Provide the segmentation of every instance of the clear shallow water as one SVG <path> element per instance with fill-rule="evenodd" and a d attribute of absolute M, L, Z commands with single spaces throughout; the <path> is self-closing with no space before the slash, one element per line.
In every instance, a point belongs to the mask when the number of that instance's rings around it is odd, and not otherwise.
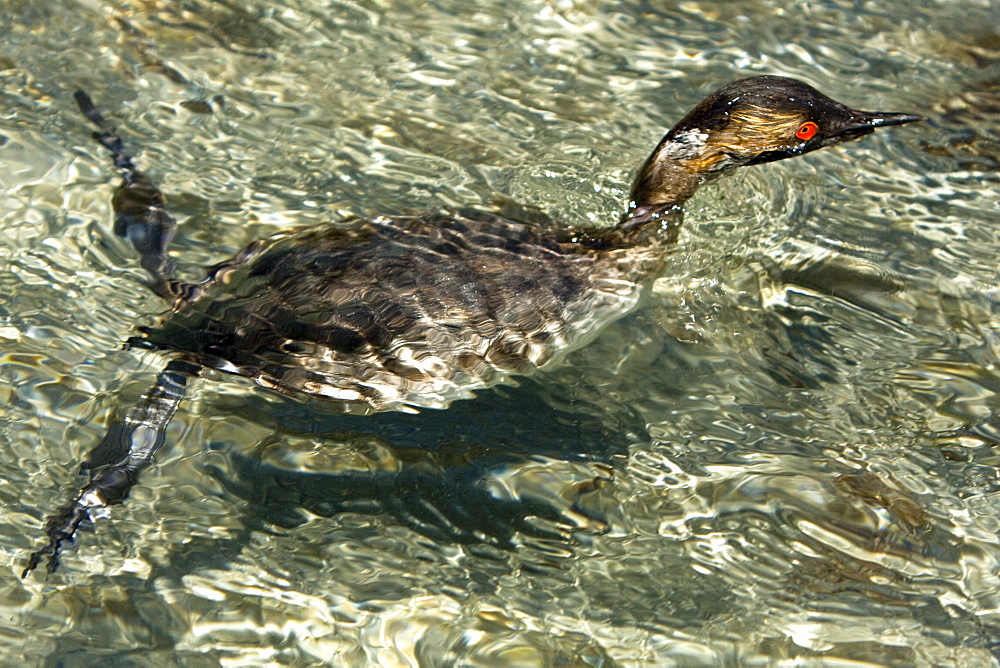
<path fill-rule="evenodd" d="M 1000 42 L 996 3 L 687 3 L 519 2 L 310 2 L 7 2 L 0 24 L 0 240 L 0 547 L 8 572 L 0 581 L 0 654 L 26 664 L 338 665 L 995 665 L 1000 654 L 1000 521 L 997 395 L 1000 138 Z M 161 312 L 129 250 L 111 234 L 109 203 L 115 178 L 69 99 L 74 88 L 90 90 L 164 188 L 183 222 L 174 253 L 187 276 L 268 232 L 348 217 L 487 203 L 497 193 L 542 207 L 566 221 L 615 219 L 635 168 L 669 126 L 715 85 L 758 72 L 799 76 L 842 101 L 864 108 L 924 112 L 931 120 L 810 157 L 752 169 L 701 192 L 693 202 L 675 258 L 642 307 L 550 373 L 439 412 L 348 421 L 230 380 L 200 382 L 171 425 L 170 446 L 125 504 L 83 537 L 54 577 L 17 578 L 46 515 L 75 488 L 77 463 L 99 438 L 110 411 L 139 395 L 163 361 L 156 355 L 120 349 L 134 328 Z M 469 510 L 481 539 L 461 542 L 447 532 Z M 515 549 L 497 548 L 495 521 L 512 526 Z"/>

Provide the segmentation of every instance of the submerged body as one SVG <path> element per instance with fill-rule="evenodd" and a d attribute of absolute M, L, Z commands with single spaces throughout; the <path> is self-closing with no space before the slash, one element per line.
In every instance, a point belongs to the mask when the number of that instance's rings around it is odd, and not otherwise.
<path fill-rule="evenodd" d="M 282 235 L 248 248 L 238 262 L 221 265 L 207 282 L 136 343 L 180 353 L 180 357 L 198 365 L 251 378 L 259 385 L 287 393 L 306 393 L 331 401 L 347 412 L 440 408 L 515 374 L 527 374 L 586 342 L 594 333 L 635 306 L 643 286 L 662 266 L 671 235 L 664 233 L 656 246 L 635 246 L 622 239 L 578 232 L 575 238 L 555 227 L 514 221 L 481 210 L 410 217 L 382 217 L 344 227 L 327 227 Z"/>
<path fill-rule="evenodd" d="M 854 111 L 793 78 L 762 76 L 724 85 L 700 103 L 667 133 L 637 173 L 625 216 L 616 224 L 600 230 L 521 222 L 482 211 L 379 218 L 285 234 L 254 243 L 230 260 L 211 269 L 200 284 L 175 281 L 166 249 L 176 227 L 156 186 L 136 166 L 85 93 L 76 94 L 81 111 L 101 129 L 93 136 L 110 151 L 124 179 L 114 198 L 115 232 L 130 241 L 151 278 L 150 288 L 170 303 L 171 312 L 131 342 L 171 352 L 173 358 L 141 400 L 116 419 L 83 465 L 91 478 L 74 499 L 48 519 L 46 545 L 31 556 L 23 576 L 48 557 L 48 570 L 55 570 L 60 550 L 94 511 L 123 501 L 164 441 L 167 425 L 184 395 L 187 381 L 207 368 L 238 375 L 283 393 L 315 396 L 349 413 L 443 407 L 512 376 L 530 373 L 585 343 L 605 325 L 632 310 L 645 286 L 660 273 L 681 224 L 683 204 L 700 186 L 736 168 L 792 157 L 868 134 L 876 128 L 921 120 L 918 115 Z"/>

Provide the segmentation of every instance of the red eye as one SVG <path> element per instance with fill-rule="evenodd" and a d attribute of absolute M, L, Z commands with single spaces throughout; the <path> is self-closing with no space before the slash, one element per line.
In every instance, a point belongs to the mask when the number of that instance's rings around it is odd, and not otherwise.
<path fill-rule="evenodd" d="M 796 133 L 796 137 L 802 140 L 808 140 L 814 137 L 818 130 L 817 124 L 812 122 L 806 122 L 800 126 Z"/>

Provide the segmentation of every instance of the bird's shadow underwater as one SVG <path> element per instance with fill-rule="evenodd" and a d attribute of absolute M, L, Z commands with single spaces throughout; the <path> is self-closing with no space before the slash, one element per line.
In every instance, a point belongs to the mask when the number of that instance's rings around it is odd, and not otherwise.
<path fill-rule="evenodd" d="M 645 423 L 630 407 L 618 405 L 602 410 L 592 406 L 552 405 L 542 382 L 527 378 L 518 386 L 491 389 L 470 400 L 456 402 L 446 411 L 424 411 L 418 414 L 384 413 L 366 416 L 334 414 L 319 405 L 276 396 L 264 402 L 259 394 L 214 396 L 212 409 L 264 427 L 273 434 L 253 446 L 215 441 L 208 446 L 223 455 L 225 463 L 206 467 L 227 494 L 241 501 L 238 520 L 244 530 L 234 539 L 197 538 L 186 543 L 178 554 L 168 557 L 169 569 L 182 572 L 205 567 L 226 568 L 255 532 L 290 532 L 313 517 L 335 517 L 345 512 L 408 528 L 439 545 L 464 545 L 472 549 L 514 551 L 526 540 L 556 541 L 569 550 L 580 533 L 599 533 L 607 526 L 607 494 L 596 493 L 605 488 L 633 444 L 648 440 Z"/>

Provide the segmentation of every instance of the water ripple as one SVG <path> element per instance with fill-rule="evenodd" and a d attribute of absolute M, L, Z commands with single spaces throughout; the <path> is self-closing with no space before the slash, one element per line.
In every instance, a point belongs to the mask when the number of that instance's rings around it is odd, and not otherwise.
<path fill-rule="evenodd" d="M 0 431 L 0 547 L 10 572 L 0 583 L 0 653 L 24 664 L 147 663 L 341 665 L 997 665 L 998 602 L 998 355 L 997 37 L 992 3 L 633 3 L 523 0 L 495 3 L 335 0 L 43 3 L 12 0 L 0 23 Z M 753 169 L 701 192 L 691 203 L 678 250 L 643 306 L 543 378 L 422 416 L 342 423 L 319 407 L 275 398 L 232 380 L 198 384 L 170 427 L 171 446 L 124 505 L 73 550 L 73 565 L 46 581 L 15 578 L 46 514 L 72 485 L 77 462 L 99 437 L 110 410 L 140 393 L 161 358 L 120 349 L 122 341 L 160 312 L 127 248 L 109 229 L 113 176 L 69 99 L 76 88 L 90 90 L 164 189 L 182 227 L 172 249 L 184 277 L 273 231 L 356 216 L 488 204 L 500 194 L 566 222 L 609 223 L 620 213 L 633 169 L 672 122 L 717 84 L 759 72 L 798 76 L 849 104 L 926 113 L 930 121 L 802 159 Z"/>

